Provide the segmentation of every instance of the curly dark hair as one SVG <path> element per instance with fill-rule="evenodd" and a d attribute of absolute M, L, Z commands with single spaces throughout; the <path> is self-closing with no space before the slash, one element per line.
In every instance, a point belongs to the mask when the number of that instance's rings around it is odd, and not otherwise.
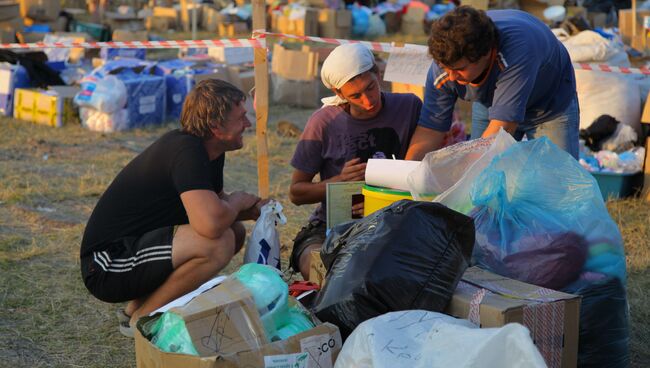
<path fill-rule="evenodd" d="M 208 79 L 198 82 L 187 96 L 184 102 L 180 119 L 181 130 L 201 138 L 206 139 L 210 137 L 212 133 L 211 128 L 215 128 L 215 124 L 224 124 L 228 115 L 233 107 L 246 99 L 246 95 L 240 90 L 231 84 L 225 81 L 217 79 Z"/>
<path fill-rule="evenodd" d="M 429 52 L 435 61 L 448 66 L 454 64 L 464 57 L 472 63 L 476 62 L 490 51 L 497 44 L 498 36 L 495 24 L 484 11 L 467 6 L 460 6 L 433 22 L 428 42 Z"/>

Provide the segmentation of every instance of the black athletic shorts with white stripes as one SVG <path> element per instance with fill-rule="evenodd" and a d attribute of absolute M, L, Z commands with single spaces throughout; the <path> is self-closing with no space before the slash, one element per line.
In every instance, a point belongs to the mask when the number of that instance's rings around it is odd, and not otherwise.
<path fill-rule="evenodd" d="M 171 226 L 154 230 L 137 237 L 126 237 L 112 241 L 104 251 L 97 251 L 81 259 L 82 274 L 85 285 L 92 295 L 103 301 L 112 303 L 123 302 L 143 297 L 149 294 L 159 287 L 173 271 L 172 256 L 172 242 L 175 231 L 175 226 Z"/>

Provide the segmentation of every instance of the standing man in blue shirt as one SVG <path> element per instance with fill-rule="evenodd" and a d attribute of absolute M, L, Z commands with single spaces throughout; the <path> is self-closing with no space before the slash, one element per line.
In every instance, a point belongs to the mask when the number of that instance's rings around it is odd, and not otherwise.
<path fill-rule="evenodd" d="M 519 140 L 525 136 L 529 139 L 545 136 L 577 159 L 578 153 L 579 109 L 576 91 L 574 71 L 567 51 L 546 25 L 528 13 L 516 10 L 498 10 L 486 12 L 462 5 L 433 23 L 428 43 L 429 51 L 434 60 L 427 75 L 424 103 L 417 127 L 405 159 L 420 160 L 429 152 L 441 148 L 445 133 L 450 130 L 452 114 L 457 98 L 473 102 L 472 113 L 472 139 L 492 136 L 502 128 Z"/>

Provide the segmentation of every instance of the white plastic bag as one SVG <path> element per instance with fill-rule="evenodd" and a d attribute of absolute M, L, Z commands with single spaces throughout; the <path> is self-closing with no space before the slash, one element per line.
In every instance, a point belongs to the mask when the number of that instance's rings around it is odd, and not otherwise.
<path fill-rule="evenodd" d="M 619 43 L 615 40 L 608 40 L 596 32 L 585 30 L 576 35 L 562 41 L 570 56 L 572 62 L 604 62 L 609 65 L 618 66 L 624 66 L 629 67 L 630 63 L 622 43 Z"/>
<path fill-rule="evenodd" d="M 580 129 L 586 129 L 600 116 L 606 114 L 614 117 L 623 124 L 631 126 L 636 132 L 640 133 L 641 98 L 639 85 L 622 74 L 581 70 L 575 70 L 577 92 L 580 108 Z"/>
<path fill-rule="evenodd" d="M 272 200 L 262 207 L 260 216 L 256 222 L 247 244 L 244 259 L 244 263 L 256 263 L 268 265 L 280 269 L 280 244 L 279 235 L 276 228 L 277 224 L 285 225 L 287 220 L 282 211 L 283 207 L 279 202 Z"/>
<path fill-rule="evenodd" d="M 432 152 L 428 153 L 417 168 L 411 171 L 407 179 L 412 196 L 420 201 L 425 195 L 437 194 L 434 201 L 439 202 L 454 210 L 465 213 L 471 209 L 470 186 L 474 179 L 492 160 L 498 154 L 504 151 L 516 142 L 512 136 L 501 129 L 498 134 L 494 137 L 463 142 Z"/>
<path fill-rule="evenodd" d="M 74 98 L 74 102 L 81 107 L 89 107 L 104 113 L 113 113 L 125 107 L 127 100 L 127 90 L 125 84 L 114 75 L 109 75 L 101 77 L 90 75 L 81 79 L 81 90 Z"/>
<path fill-rule="evenodd" d="M 420 310 L 412 310 L 388 313 L 366 321 L 359 325 L 347 339 L 336 361 L 335 368 L 349 367 L 360 368 L 391 368 L 396 367 L 427 368 L 512 367 L 546 367 L 544 360 L 531 339 L 529 330 L 521 324 L 512 323 L 499 328 L 489 328 L 479 329 L 467 320 L 458 319 L 439 313 Z"/>

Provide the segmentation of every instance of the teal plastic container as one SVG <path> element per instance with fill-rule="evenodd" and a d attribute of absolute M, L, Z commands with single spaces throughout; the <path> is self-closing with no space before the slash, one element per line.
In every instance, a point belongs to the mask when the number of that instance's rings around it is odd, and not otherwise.
<path fill-rule="evenodd" d="M 105 42 L 111 40 L 111 34 L 110 29 L 106 26 L 99 24 L 83 22 L 73 20 L 71 27 L 72 32 L 83 32 L 89 35 L 95 40 L 99 42 Z"/>
<path fill-rule="evenodd" d="M 633 173 L 621 173 L 599 172 L 591 172 L 598 184 L 604 200 L 624 198 L 634 195 L 642 188 L 644 175 L 643 172 Z"/>

